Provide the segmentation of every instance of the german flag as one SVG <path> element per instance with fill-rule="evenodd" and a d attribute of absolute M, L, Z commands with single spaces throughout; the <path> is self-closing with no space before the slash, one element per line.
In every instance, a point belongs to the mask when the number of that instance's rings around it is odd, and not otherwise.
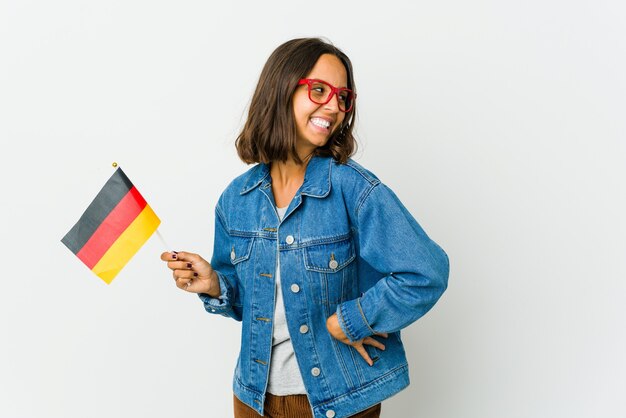
<path fill-rule="evenodd" d="M 119 272 L 156 230 L 160 223 L 159 219 L 136 188 L 119 166 L 77 222 L 61 241 L 91 270 L 109 285 Z"/>

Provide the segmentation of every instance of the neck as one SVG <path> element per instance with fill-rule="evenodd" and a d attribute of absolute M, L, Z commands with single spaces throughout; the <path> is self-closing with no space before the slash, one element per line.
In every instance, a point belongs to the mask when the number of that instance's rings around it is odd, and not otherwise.
<path fill-rule="evenodd" d="M 301 184 L 303 179 L 309 162 L 313 155 L 312 153 L 307 156 L 301 158 L 304 164 L 299 165 L 292 159 L 287 160 L 286 162 L 276 161 L 271 162 L 270 167 L 270 172 L 273 182 L 281 186 L 288 186 L 294 184 Z"/>

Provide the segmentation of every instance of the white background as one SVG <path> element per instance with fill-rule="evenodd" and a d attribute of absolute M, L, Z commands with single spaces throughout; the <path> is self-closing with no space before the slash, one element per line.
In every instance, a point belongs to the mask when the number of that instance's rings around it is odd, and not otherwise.
<path fill-rule="evenodd" d="M 383 403 L 383 417 L 474 418 L 626 417 L 626 345 L 625 178 L 626 8 L 621 1 L 546 1 L 330 2 L 84 1 L 0 0 L 0 138 L 2 142 L 1 247 L 3 262 L 0 296 L 0 418 L 165 417 L 232 417 L 232 374 L 239 346 L 239 323 L 205 313 L 197 297 L 178 290 L 158 257 L 163 245 L 153 236 L 109 287 L 91 273 L 60 242 L 113 171 L 111 162 L 119 162 L 162 220 L 161 233 L 177 249 L 212 255 L 213 207 L 224 186 L 248 168 L 236 157 L 234 143 L 264 61 L 280 43 L 298 36 L 326 36 L 353 59 L 359 98 L 358 136 L 361 146 L 355 158 L 394 190 L 431 237 L 447 251 L 452 264 L 448 291 L 430 313 L 403 332 L 410 364 L 412 386 Z"/>

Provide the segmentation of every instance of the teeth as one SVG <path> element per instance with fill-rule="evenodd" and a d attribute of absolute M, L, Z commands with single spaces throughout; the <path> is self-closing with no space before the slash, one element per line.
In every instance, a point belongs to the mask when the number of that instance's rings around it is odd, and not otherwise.
<path fill-rule="evenodd" d="M 317 126 L 324 128 L 328 128 L 330 126 L 330 122 L 327 121 L 323 119 L 318 118 L 314 118 L 310 120 L 312 121 L 311 122 Z"/>

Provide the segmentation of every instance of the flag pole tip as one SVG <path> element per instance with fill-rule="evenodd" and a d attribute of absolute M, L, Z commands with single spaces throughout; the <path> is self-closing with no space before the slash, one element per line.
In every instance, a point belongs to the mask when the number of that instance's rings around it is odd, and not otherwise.
<path fill-rule="evenodd" d="M 112 165 L 113 168 L 116 168 L 118 166 L 117 162 L 113 162 Z"/>

